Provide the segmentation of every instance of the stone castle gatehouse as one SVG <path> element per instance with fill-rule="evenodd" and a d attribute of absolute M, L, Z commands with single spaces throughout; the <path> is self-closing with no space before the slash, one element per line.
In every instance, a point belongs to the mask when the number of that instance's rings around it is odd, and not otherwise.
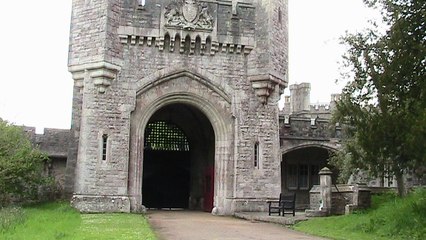
<path fill-rule="evenodd" d="M 87 212 L 122 212 L 139 211 L 143 206 L 158 208 L 185 208 L 208 211 L 218 214 L 231 214 L 237 211 L 261 211 L 266 209 L 266 199 L 276 198 L 281 190 L 281 167 L 278 100 L 287 84 L 288 53 L 287 12 L 287 0 L 147 0 L 142 4 L 135 0 L 73 0 L 68 66 L 74 80 L 73 113 L 65 181 L 66 192 L 72 195 L 72 203 L 77 209 Z"/>

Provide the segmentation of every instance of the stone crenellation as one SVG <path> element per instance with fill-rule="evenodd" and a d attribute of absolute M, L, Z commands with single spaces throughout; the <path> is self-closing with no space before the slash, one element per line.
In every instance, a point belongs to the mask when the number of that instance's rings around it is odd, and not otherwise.
<path fill-rule="evenodd" d="M 342 130 L 340 125 L 331 125 L 330 121 L 332 113 L 335 108 L 335 103 L 339 98 L 339 94 L 332 94 L 332 101 L 328 104 L 314 104 L 310 103 L 310 83 L 302 83 L 290 85 L 290 96 L 284 96 L 284 107 L 280 112 L 280 138 L 283 140 L 301 140 L 325 142 L 334 142 L 338 143 L 342 137 Z M 285 143 L 281 140 L 281 144 L 284 148 Z"/>
<path fill-rule="evenodd" d="M 231 1 L 199 1 L 197 8 L 199 13 L 195 12 L 193 21 L 186 20 L 182 11 L 182 1 L 165 3 L 147 4 L 134 10 L 133 6 L 128 6 L 125 11 L 129 14 L 124 17 L 127 19 L 126 25 L 118 27 L 118 32 L 121 44 L 142 45 L 148 47 L 157 47 L 161 51 L 166 51 L 191 54 L 202 54 L 213 55 L 218 52 L 242 54 L 249 54 L 254 46 L 254 28 L 255 22 L 253 21 L 255 8 L 252 4 L 248 3 L 239 2 L 234 6 Z M 158 27 L 163 24 L 164 28 Z M 230 24 L 233 28 L 229 29 Z"/>
<path fill-rule="evenodd" d="M 280 134 L 281 138 L 286 139 L 291 139 L 308 140 L 310 139 L 322 141 L 327 141 L 334 138 L 341 139 L 342 130 L 340 126 L 331 126 L 328 119 L 315 118 L 297 117 L 291 117 L 287 118 L 284 116 L 280 116 Z"/>
<path fill-rule="evenodd" d="M 70 130 L 66 129 L 60 129 L 46 128 L 43 130 L 43 134 L 37 134 L 35 127 L 24 126 L 23 128 L 33 145 L 35 146 L 43 152 L 46 153 L 50 161 L 46 162 L 45 169 L 45 174 L 54 178 L 56 183 L 56 191 L 57 197 L 63 197 L 65 190 L 67 184 L 65 178 L 67 161 L 68 157 L 68 151 L 70 136 Z"/>
<path fill-rule="evenodd" d="M 70 131 L 67 129 L 61 129 L 47 128 L 43 129 L 43 134 L 37 134 L 35 127 L 23 126 L 24 130 L 28 135 L 32 143 L 42 151 L 46 153 L 49 157 L 54 158 L 67 158 L 68 153 L 69 137 Z"/>
<path fill-rule="evenodd" d="M 297 84 L 290 85 L 290 95 L 284 96 L 284 106 L 280 113 L 281 116 L 295 116 L 315 119 L 313 118 L 331 119 L 332 113 L 334 111 L 336 103 L 340 98 L 340 94 L 331 94 L 331 98 L 329 103 L 310 103 L 310 83 L 301 83 Z"/>

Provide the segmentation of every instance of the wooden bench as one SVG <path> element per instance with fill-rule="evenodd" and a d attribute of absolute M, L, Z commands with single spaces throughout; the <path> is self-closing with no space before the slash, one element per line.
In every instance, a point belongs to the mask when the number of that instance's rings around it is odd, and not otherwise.
<path fill-rule="evenodd" d="M 268 201 L 269 207 L 269 215 L 276 213 L 277 213 L 280 217 L 282 212 L 282 216 L 284 216 L 286 212 L 291 211 L 294 217 L 295 215 L 295 204 L 296 194 L 294 193 L 280 193 L 279 200 L 277 201 Z"/>

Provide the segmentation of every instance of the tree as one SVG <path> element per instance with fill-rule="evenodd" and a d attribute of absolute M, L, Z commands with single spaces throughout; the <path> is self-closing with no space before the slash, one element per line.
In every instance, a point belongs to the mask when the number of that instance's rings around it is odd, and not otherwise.
<path fill-rule="evenodd" d="M 38 195 L 38 190 L 41 185 L 49 182 L 48 178 L 43 173 L 44 162 L 48 160 L 46 155 L 33 147 L 28 137 L 21 127 L 14 126 L 5 121 L 0 118 L 0 207 L 7 205 L 13 202 L 23 202 L 36 199 Z"/>
<path fill-rule="evenodd" d="M 367 170 L 376 176 L 382 175 L 385 168 L 396 177 L 399 195 L 404 195 L 403 173 L 408 169 L 415 170 L 425 166 L 426 158 L 426 23 L 426 1 L 410 0 L 363 0 L 368 6 L 381 9 L 383 20 L 387 27 L 387 31 L 381 35 L 375 26 L 361 33 L 349 34 L 342 38 L 344 44 L 348 45 L 348 51 L 343 57 L 347 71 L 345 75 L 349 80 L 342 92 L 341 100 L 337 104 L 337 110 L 334 116 L 334 120 L 348 125 L 347 132 L 349 140 L 345 147 L 351 164 Z"/>

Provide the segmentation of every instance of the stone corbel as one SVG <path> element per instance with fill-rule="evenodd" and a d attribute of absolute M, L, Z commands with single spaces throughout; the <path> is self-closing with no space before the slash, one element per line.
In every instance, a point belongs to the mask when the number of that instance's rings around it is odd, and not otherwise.
<path fill-rule="evenodd" d="M 119 66 L 105 62 L 98 62 L 96 63 L 92 63 L 69 67 L 69 71 L 72 73 L 72 77 L 75 82 L 75 86 L 83 88 L 84 86 L 84 78 L 87 70 L 88 75 L 97 89 L 99 93 L 104 93 L 107 87 L 111 85 L 111 83 L 116 77 L 118 72 L 121 68 Z"/>
<path fill-rule="evenodd" d="M 85 71 L 84 69 L 82 70 L 71 72 L 73 80 L 74 80 L 74 86 L 75 86 L 81 89 L 84 87 L 84 81 Z"/>
<path fill-rule="evenodd" d="M 107 63 L 101 63 L 101 64 L 97 66 L 93 66 L 93 68 L 88 68 L 90 76 L 93 81 L 94 85 L 98 88 L 98 92 L 103 93 L 105 92 L 107 87 L 111 85 L 112 81 L 116 79 L 117 73 L 120 69 L 118 66 Z"/>
<path fill-rule="evenodd" d="M 276 86 L 277 85 L 281 85 L 281 80 L 270 74 L 263 74 L 261 75 L 257 75 L 249 76 L 249 80 L 251 83 L 252 87 L 254 90 L 256 95 L 260 100 L 262 104 L 266 104 L 269 97 L 274 90 Z"/>

